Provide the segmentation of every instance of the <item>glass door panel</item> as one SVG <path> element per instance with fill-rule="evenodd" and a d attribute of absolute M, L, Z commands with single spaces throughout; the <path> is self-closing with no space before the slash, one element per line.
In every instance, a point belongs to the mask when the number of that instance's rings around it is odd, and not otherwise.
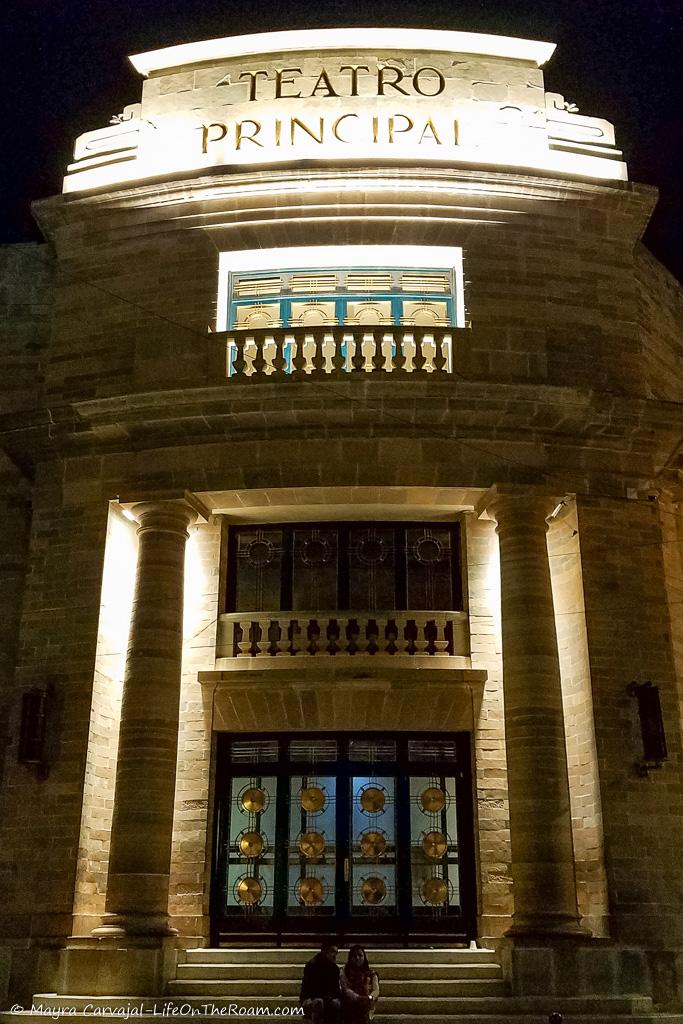
<path fill-rule="evenodd" d="M 363 917 L 381 917 L 395 914 L 397 905 L 396 863 L 397 849 L 396 818 L 396 778 L 391 776 L 354 776 L 351 780 L 349 889 L 351 915 Z"/>
<path fill-rule="evenodd" d="M 336 878 L 338 851 L 336 820 L 337 800 L 337 778 L 331 775 L 296 774 L 289 778 L 289 824 L 287 886 L 288 890 L 286 912 L 288 917 L 331 917 L 335 915 Z"/>
<path fill-rule="evenodd" d="M 272 776 L 239 776 L 231 778 L 230 804 L 231 809 L 229 835 L 227 843 L 227 869 L 225 883 L 225 906 L 241 910 L 246 916 L 267 917 L 273 914 L 275 889 L 274 880 L 276 797 L 276 778 Z"/>
<path fill-rule="evenodd" d="M 457 812 L 456 805 L 456 780 L 454 776 L 410 776 L 410 846 L 411 902 L 413 914 L 418 917 L 443 915 L 460 909 L 460 892 Z"/>

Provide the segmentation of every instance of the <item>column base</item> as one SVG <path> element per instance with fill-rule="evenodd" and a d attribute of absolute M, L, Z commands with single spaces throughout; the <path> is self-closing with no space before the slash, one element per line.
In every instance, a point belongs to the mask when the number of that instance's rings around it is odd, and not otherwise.
<path fill-rule="evenodd" d="M 593 939 L 584 934 L 547 935 L 543 938 L 525 935 L 513 936 L 508 931 L 499 948 L 504 976 L 515 996 L 551 995 L 562 996 L 591 996 L 652 995 L 652 979 L 647 953 L 640 948 L 619 946 L 606 939 Z"/>
<path fill-rule="evenodd" d="M 166 914 L 122 914 L 110 913 L 104 915 L 101 924 L 93 930 L 91 934 L 95 938 L 150 937 L 177 937 L 178 931 L 170 926 Z"/>
<path fill-rule="evenodd" d="M 57 984 L 58 994 L 69 995 L 112 996 L 118 995 L 147 996 L 162 995 L 168 981 L 175 975 L 176 961 L 176 942 L 173 936 L 129 936 L 121 937 L 70 938 L 60 954 Z"/>
<path fill-rule="evenodd" d="M 525 940 L 539 940 L 559 938 L 580 939 L 591 939 L 591 932 L 581 924 L 577 918 L 564 915 L 520 916 L 513 915 L 513 924 L 505 933 L 506 938 Z"/>

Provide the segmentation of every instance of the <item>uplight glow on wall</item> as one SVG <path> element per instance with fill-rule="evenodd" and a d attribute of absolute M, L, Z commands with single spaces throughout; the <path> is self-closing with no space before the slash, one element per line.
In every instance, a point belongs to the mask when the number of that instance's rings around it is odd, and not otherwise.
<path fill-rule="evenodd" d="M 135 68 L 147 77 L 140 102 L 127 106 L 108 127 L 80 135 L 63 187 L 70 192 L 210 168 L 250 168 L 315 161 L 332 163 L 392 161 L 517 168 L 598 179 L 626 180 L 626 169 L 615 146 L 613 126 L 601 119 L 582 115 L 560 95 L 545 92 L 541 67 L 554 51 L 554 44 L 469 33 L 387 29 L 338 29 L 236 37 L 174 47 L 132 57 Z"/>

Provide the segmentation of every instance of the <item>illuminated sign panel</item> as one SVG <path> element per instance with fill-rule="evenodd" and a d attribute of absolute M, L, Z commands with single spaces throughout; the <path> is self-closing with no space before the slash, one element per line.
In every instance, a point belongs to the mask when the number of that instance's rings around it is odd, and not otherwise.
<path fill-rule="evenodd" d="M 293 32 L 219 40 L 171 48 L 131 58 L 138 69 L 148 75 L 140 104 L 130 105 L 108 128 L 86 133 L 76 141 L 75 161 L 68 169 L 64 191 L 75 191 L 155 176 L 214 167 L 249 167 L 306 161 L 408 161 L 523 168 L 606 179 L 627 177 L 609 122 L 579 115 L 561 96 L 545 93 L 541 65 L 554 50 L 551 44 L 460 33 L 401 30 L 330 30 L 322 32 Z"/>

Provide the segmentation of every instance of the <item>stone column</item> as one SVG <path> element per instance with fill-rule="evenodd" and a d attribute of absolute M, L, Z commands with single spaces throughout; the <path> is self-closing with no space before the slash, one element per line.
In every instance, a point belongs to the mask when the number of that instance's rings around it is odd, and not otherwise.
<path fill-rule="evenodd" d="M 132 509 L 139 523 L 139 549 L 134 598 L 123 689 L 114 804 L 104 923 L 94 935 L 169 935 L 168 898 L 177 753 L 182 646 L 184 563 L 187 528 L 196 515 L 184 502 L 165 501 L 140 503 Z"/>
<path fill-rule="evenodd" d="M 546 518 L 556 502 L 537 493 L 495 494 L 486 506 L 496 519 L 500 545 L 500 561 L 504 697 L 514 903 L 513 923 L 508 936 L 539 937 L 588 934 L 579 924 L 573 851 L 567 763 L 559 663 L 546 538 Z"/>

